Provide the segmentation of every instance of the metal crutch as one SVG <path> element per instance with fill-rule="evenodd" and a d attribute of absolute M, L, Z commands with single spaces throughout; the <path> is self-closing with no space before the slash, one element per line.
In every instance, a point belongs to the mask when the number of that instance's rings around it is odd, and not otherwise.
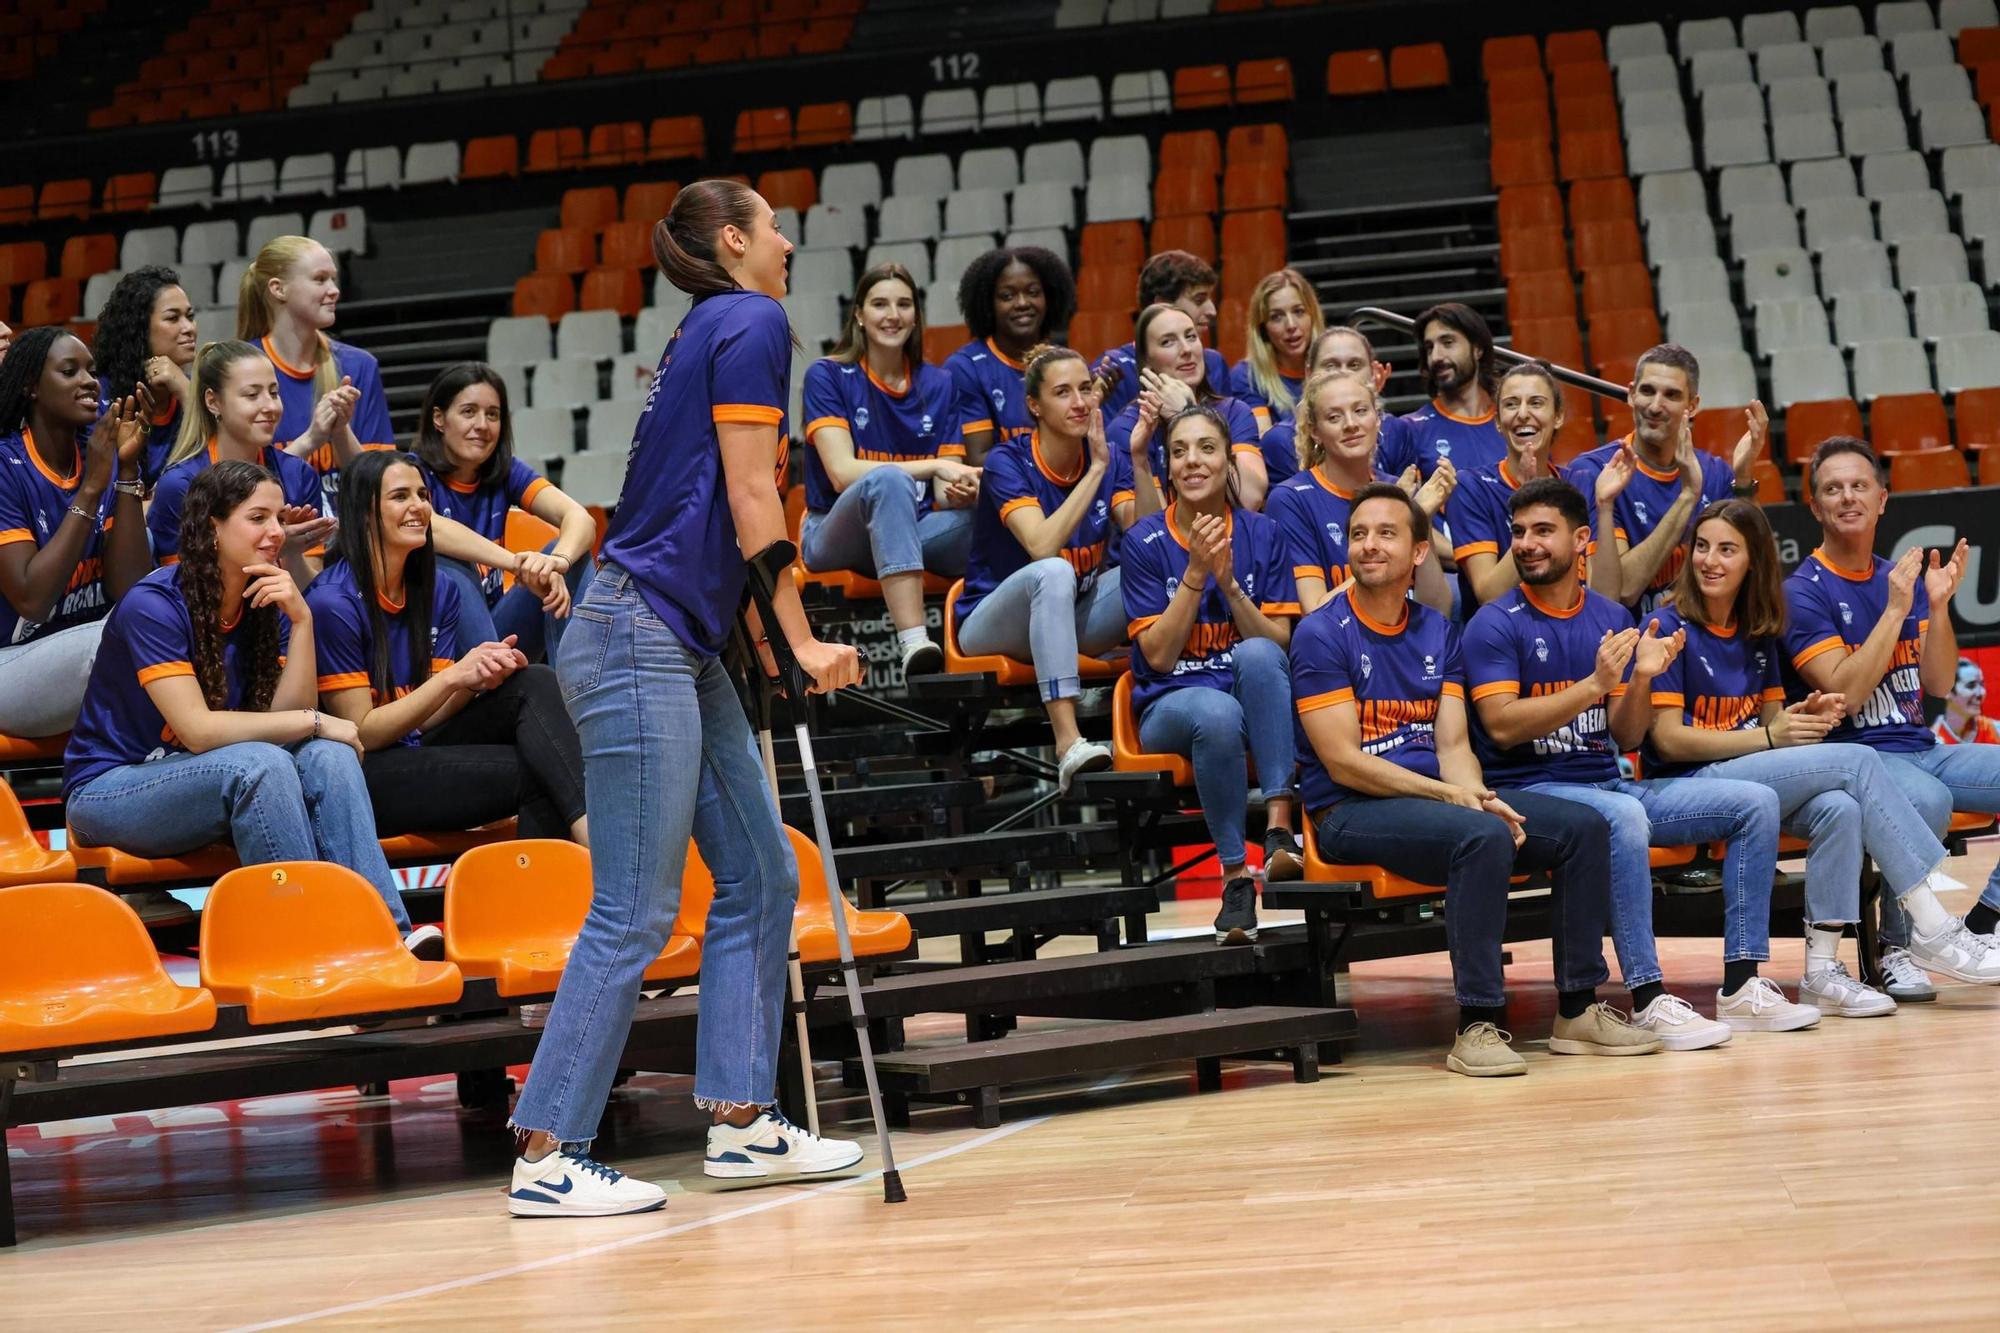
<path fill-rule="evenodd" d="M 796 743 L 805 778 L 847 996 L 882 1159 L 885 1203 L 900 1203 L 907 1198 L 894 1158 L 890 1134 L 883 1107 L 866 1014 L 836 871 L 829 824 L 805 717 L 809 680 L 793 654 L 775 612 L 776 579 L 787 574 L 798 553 L 790 541 L 777 541 L 746 560 L 749 589 L 778 669 L 778 677 L 792 703 Z"/>

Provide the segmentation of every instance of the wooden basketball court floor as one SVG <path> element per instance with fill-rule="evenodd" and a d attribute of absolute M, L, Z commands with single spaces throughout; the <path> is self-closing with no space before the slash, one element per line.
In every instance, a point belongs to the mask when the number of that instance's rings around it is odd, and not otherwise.
<path fill-rule="evenodd" d="M 459 1112 L 449 1079 L 398 1084 L 388 1100 L 334 1092 L 15 1132 L 10 1138 L 25 1245 L 0 1255 L 0 1329 L 593 1328 L 733 1325 L 779 1329 L 1111 1327 L 1828 1329 L 1893 1325 L 1990 1329 L 2000 1324 L 2000 991 L 1944 985 L 1938 1002 L 1870 1021 L 1827 1019 L 1816 1033 L 1740 1035 L 1722 1050 L 1622 1060 L 1550 1057 L 1547 945 L 1517 946 L 1510 977 L 1527 1078 L 1474 1082 L 1442 1071 L 1454 1011 L 1441 955 L 1362 965 L 1353 976 L 1362 1043 L 1316 1085 L 1295 1086 L 1282 1066 L 1229 1066 L 1222 1092 L 1198 1095 L 1185 1066 L 1011 1096 L 999 1130 L 976 1130 L 965 1110 L 922 1111 L 896 1142 L 911 1200 L 887 1208 L 875 1177 L 718 1191 L 699 1174 L 700 1130 L 682 1078 L 645 1077 L 619 1092 L 605 1158 L 673 1190 L 664 1213 L 587 1221 L 510 1221 L 502 1204 L 509 1143 L 497 1117 Z M 1674 988 L 1707 1010 L 1722 969 L 1715 941 L 1665 941 L 1663 951 Z M 1947 867 L 1960 881 L 1983 884 L 2000 843 L 1986 842 Z M 1779 937 L 1767 975 L 1795 983 L 1803 946 Z M 1161 914 L 1160 928 L 1204 923 L 1213 905 L 1190 902 Z M 863 1133 L 865 1105 L 844 1101 L 849 1133 Z"/>

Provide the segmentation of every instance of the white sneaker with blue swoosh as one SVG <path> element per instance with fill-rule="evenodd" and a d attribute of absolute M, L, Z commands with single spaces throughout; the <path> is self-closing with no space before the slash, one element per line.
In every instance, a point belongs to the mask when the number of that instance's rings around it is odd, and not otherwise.
<path fill-rule="evenodd" d="M 533 1163 L 524 1157 L 515 1159 L 508 1211 L 517 1217 L 606 1216 L 645 1212 L 664 1207 L 667 1195 L 658 1185 L 633 1179 L 573 1149 L 564 1148 Z"/>
<path fill-rule="evenodd" d="M 786 1120 L 776 1112 L 768 1109 L 742 1128 L 719 1123 L 709 1128 L 704 1170 L 708 1177 L 741 1179 L 780 1175 L 811 1175 L 839 1171 L 858 1164 L 864 1154 L 858 1144 L 850 1141 L 818 1137 Z"/>

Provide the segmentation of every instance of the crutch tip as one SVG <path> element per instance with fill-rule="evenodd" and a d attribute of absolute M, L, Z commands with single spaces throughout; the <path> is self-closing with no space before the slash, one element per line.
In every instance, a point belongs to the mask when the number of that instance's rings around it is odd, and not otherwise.
<path fill-rule="evenodd" d="M 884 1172 L 883 1181 L 885 1203 L 892 1204 L 906 1202 L 907 1196 L 898 1170 L 891 1169 Z"/>

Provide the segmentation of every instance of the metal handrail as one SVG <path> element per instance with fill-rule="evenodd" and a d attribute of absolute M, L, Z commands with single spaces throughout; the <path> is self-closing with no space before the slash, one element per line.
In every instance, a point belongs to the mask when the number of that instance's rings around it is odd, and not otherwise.
<path fill-rule="evenodd" d="M 1623 402 L 1629 401 L 1628 389 L 1597 377 L 1567 367 L 1551 364 L 1555 377 L 1564 383 L 1604 397 Z M 1357 324 L 1371 322 L 1414 334 L 1416 330 L 1415 319 L 1378 307 L 1362 307 L 1350 311 L 1350 319 Z M 1493 354 L 1511 363 L 1523 363 L 1539 359 L 1496 344 L 1492 350 Z"/>

